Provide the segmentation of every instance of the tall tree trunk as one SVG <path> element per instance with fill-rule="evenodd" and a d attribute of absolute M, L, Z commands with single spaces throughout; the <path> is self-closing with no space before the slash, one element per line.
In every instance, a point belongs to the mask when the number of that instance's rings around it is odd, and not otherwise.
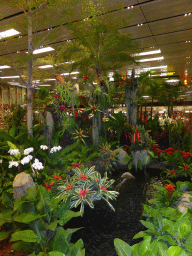
<path fill-rule="evenodd" d="M 126 100 L 125 101 L 126 105 L 127 119 L 131 124 L 132 126 L 136 126 L 137 116 L 137 83 L 135 77 L 135 72 L 133 68 L 132 73 L 131 85 L 128 84 L 126 87 L 126 93 L 125 91 L 126 96 Z"/>
<path fill-rule="evenodd" d="M 153 98 L 152 96 L 151 105 L 151 118 L 152 120 L 153 108 Z"/>
<path fill-rule="evenodd" d="M 170 110 L 169 117 L 172 118 L 173 114 L 173 84 L 171 84 L 171 88 L 170 101 Z"/>
<path fill-rule="evenodd" d="M 33 100 L 33 94 L 32 79 L 32 75 L 33 61 L 32 56 L 33 52 L 32 35 L 32 14 L 30 10 L 28 12 L 28 51 L 29 57 L 28 64 L 27 83 L 27 121 L 28 133 L 28 137 L 29 137 L 34 134 L 33 133 L 32 126 L 33 128 L 33 110 L 32 106 Z"/>

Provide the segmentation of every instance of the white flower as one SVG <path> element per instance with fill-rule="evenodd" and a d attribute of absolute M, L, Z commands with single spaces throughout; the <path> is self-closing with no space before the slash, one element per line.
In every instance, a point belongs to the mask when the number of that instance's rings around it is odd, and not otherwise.
<path fill-rule="evenodd" d="M 43 150 L 45 150 L 49 148 L 45 145 L 41 145 L 40 148 Z"/>
<path fill-rule="evenodd" d="M 31 159 L 32 161 L 33 156 L 29 155 L 25 157 L 21 160 L 21 164 L 23 164 L 23 165 L 30 162 Z"/>
<path fill-rule="evenodd" d="M 52 147 L 50 153 L 56 152 L 61 150 L 63 148 L 60 146 L 56 147 L 55 145 L 53 148 Z"/>
<path fill-rule="evenodd" d="M 11 149 L 7 152 L 11 155 L 16 155 L 20 154 L 19 149 Z"/>
<path fill-rule="evenodd" d="M 40 162 L 39 161 L 39 160 L 35 158 L 35 161 L 32 165 L 33 168 L 37 170 L 40 170 L 44 168 L 43 164 Z"/>
<path fill-rule="evenodd" d="M 12 166 L 18 167 L 19 163 L 15 161 L 14 162 L 13 160 L 9 162 L 9 167 L 7 168 L 12 168 Z"/>
<path fill-rule="evenodd" d="M 4 162 L 2 161 L 4 160 L 0 159 L 0 163 Z"/>
<path fill-rule="evenodd" d="M 32 151 L 33 153 L 34 148 L 30 147 L 32 148 L 28 148 L 24 150 L 24 154 L 27 155 L 31 153 Z"/>

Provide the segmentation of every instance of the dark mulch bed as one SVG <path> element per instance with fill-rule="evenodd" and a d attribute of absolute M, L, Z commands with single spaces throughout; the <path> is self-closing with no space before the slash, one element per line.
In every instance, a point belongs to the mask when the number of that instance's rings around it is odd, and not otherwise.
<path fill-rule="evenodd" d="M 152 185 L 154 184 L 161 185 L 164 181 L 154 169 L 151 174 L 146 176 L 139 173 L 139 178 L 128 180 L 118 187 L 116 187 L 120 181 L 120 177 L 122 173 L 116 176 L 115 182 L 111 190 L 115 190 L 120 193 L 116 201 L 114 200 L 111 202 L 115 209 L 114 213 L 104 200 L 94 202 L 95 208 L 91 209 L 89 206 L 85 206 L 85 211 L 83 217 L 72 218 L 65 226 L 65 228 L 72 228 L 85 227 L 73 234 L 72 237 L 71 242 L 75 243 L 78 239 L 82 239 L 84 243 L 86 256 L 117 256 L 114 245 L 114 239 L 118 238 L 132 245 L 142 240 L 143 239 L 133 239 L 134 235 L 141 231 L 146 229 L 138 220 L 145 219 L 142 215 L 143 205 L 147 200 L 152 198 L 155 191 Z M 81 208 L 79 207 L 73 210 L 77 211 Z"/>

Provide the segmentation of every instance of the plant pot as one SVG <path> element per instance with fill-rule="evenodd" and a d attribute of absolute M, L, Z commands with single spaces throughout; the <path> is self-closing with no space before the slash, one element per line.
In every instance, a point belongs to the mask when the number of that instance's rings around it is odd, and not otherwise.
<path fill-rule="evenodd" d="M 148 151 L 147 149 L 143 149 L 134 151 L 131 152 L 133 163 L 133 165 L 137 171 L 138 164 L 140 163 L 142 167 L 143 168 L 141 169 L 146 168 L 147 161 Z"/>

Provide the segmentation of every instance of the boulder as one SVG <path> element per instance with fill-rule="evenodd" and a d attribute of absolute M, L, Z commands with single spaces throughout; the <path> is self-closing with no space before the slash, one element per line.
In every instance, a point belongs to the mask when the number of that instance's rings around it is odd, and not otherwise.
<path fill-rule="evenodd" d="M 192 203 L 190 199 L 191 197 L 192 199 L 192 194 L 188 193 L 183 193 L 181 197 L 179 199 L 175 204 L 178 208 L 178 209 L 181 213 L 185 213 L 183 212 L 187 211 L 188 208 L 192 209 Z"/>
<path fill-rule="evenodd" d="M 13 186 L 13 196 L 15 200 L 20 197 L 24 196 L 26 191 L 29 187 L 34 187 L 34 188 L 36 187 L 34 182 L 30 174 L 24 172 L 20 172 L 22 173 L 17 174 L 15 178 L 14 177 Z"/>
<path fill-rule="evenodd" d="M 122 162 L 121 161 L 127 156 L 128 156 L 127 152 L 124 150 L 120 148 L 115 150 L 114 151 L 115 154 L 118 153 L 117 156 L 118 157 L 117 164 L 118 168 L 126 168 L 127 170 L 128 166 L 128 161 Z"/>

